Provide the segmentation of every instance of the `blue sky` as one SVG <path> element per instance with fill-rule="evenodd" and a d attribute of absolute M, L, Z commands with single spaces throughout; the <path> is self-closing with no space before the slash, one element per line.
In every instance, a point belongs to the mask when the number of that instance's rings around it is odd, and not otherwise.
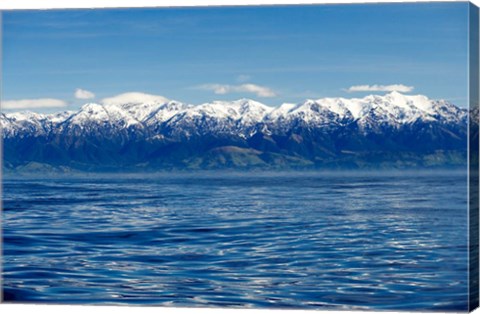
<path fill-rule="evenodd" d="M 284 102 L 299 102 L 308 98 L 335 97 L 362 97 L 368 94 L 384 94 L 386 90 L 399 89 L 409 94 L 423 94 L 433 98 L 447 99 L 462 107 L 466 105 L 467 83 L 467 29 L 468 3 L 443 3 L 291 6 L 183 8 L 179 9 L 136 9 L 3 11 L 3 99 L 14 105 L 26 99 L 23 104 L 33 103 L 36 111 L 57 111 L 60 105 L 73 110 L 86 102 L 97 101 L 127 92 L 142 92 L 196 104 L 208 101 L 251 98 L 270 105 L 279 105 Z M 56 108 L 44 108 L 33 100 L 58 100 Z"/>

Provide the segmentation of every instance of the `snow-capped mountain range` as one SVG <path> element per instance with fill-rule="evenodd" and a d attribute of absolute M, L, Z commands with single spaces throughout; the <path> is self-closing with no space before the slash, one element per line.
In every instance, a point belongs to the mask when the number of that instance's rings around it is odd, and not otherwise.
<path fill-rule="evenodd" d="M 15 167 L 33 162 L 43 164 L 69 166 L 84 168 L 95 167 L 190 167 L 197 166 L 201 168 L 232 166 L 308 165 L 321 167 L 347 160 L 355 168 L 355 155 L 363 160 L 372 154 L 430 156 L 441 151 L 447 154 L 466 151 L 468 111 L 443 100 L 433 100 L 421 95 L 412 96 L 393 92 L 383 96 L 373 95 L 362 98 L 326 98 L 272 107 L 247 99 L 228 102 L 222 101 L 193 105 L 165 99 L 161 101 L 99 104 L 87 103 L 77 111 L 69 111 L 53 114 L 42 114 L 30 112 L 0 113 L 0 122 L 4 143 L 4 157 L 6 164 Z"/>

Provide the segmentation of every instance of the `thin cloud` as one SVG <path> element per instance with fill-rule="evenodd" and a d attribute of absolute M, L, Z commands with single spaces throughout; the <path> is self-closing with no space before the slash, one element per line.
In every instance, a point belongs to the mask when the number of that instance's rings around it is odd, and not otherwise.
<path fill-rule="evenodd" d="M 271 89 L 267 87 L 249 83 L 247 84 L 234 85 L 220 84 L 207 84 L 199 86 L 198 88 L 204 90 L 212 91 L 216 94 L 222 95 L 232 93 L 252 93 L 260 97 L 274 97 L 278 95 Z"/>
<path fill-rule="evenodd" d="M 133 103 L 135 104 L 140 103 L 150 103 L 155 102 L 166 103 L 170 100 L 160 95 L 155 95 L 138 92 L 129 92 L 121 94 L 115 96 L 102 99 L 101 102 L 106 105 L 115 105 Z"/>
<path fill-rule="evenodd" d="M 349 87 L 349 88 L 345 90 L 350 93 L 355 92 L 370 92 L 374 91 L 387 92 L 397 91 L 398 92 L 410 92 L 414 90 L 414 86 L 408 86 L 401 84 L 394 84 L 392 85 L 358 85 Z"/>
<path fill-rule="evenodd" d="M 251 80 L 252 77 L 249 75 L 241 74 L 243 75 L 238 75 L 237 77 L 237 81 L 241 83 L 247 82 L 247 81 Z"/>
<path fill-rule="evenodd" d="M 95 98 L 95 94 L 93 92 L 79 88 L 77 88 L 74 94 L 75 98 L 80 99 L 90 99 Z"/>
<path fill-rule="evenodd" d="M 24 109 L 45 108 L 55 108 L 64 107 L 68 105 L 64 100 L 49 98 L 40 98 L 38 99 L 33 99 L 11 100 L 6 100 L 1 103 L 1 107 L 4 109 Z"/>

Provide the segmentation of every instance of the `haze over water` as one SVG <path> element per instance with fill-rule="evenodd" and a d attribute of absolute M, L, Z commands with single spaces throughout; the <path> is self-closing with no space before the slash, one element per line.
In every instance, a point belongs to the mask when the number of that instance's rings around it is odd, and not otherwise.
<path fill-rule="evenodd" d="M 5 177 L 3 197 L 3 285 L 6 301 L 45 303 L 120 304 L 182 306 L 366 309 L 402 309 L 456 311 L 467 310 L 467 173 L 450 171 L 435 173 L 322 173 L 318 172 L 250 173 L 213 172 L 114 176 L 100 175 L 44 178 L 24 177 Z"/>

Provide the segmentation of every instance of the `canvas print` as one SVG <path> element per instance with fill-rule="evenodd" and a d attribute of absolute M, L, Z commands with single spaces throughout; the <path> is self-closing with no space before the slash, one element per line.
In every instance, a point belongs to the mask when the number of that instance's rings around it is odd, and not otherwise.
<path fill-rule="evenodd" d="M 423 3 L 104 9 L 2 11 L 2 97 L 0 119 L 2 135 L 2 298 L 6 303 L 67 304 L 332 310 L 469 311 L 478 306 L 478 8 L 469 2 Z"/>

